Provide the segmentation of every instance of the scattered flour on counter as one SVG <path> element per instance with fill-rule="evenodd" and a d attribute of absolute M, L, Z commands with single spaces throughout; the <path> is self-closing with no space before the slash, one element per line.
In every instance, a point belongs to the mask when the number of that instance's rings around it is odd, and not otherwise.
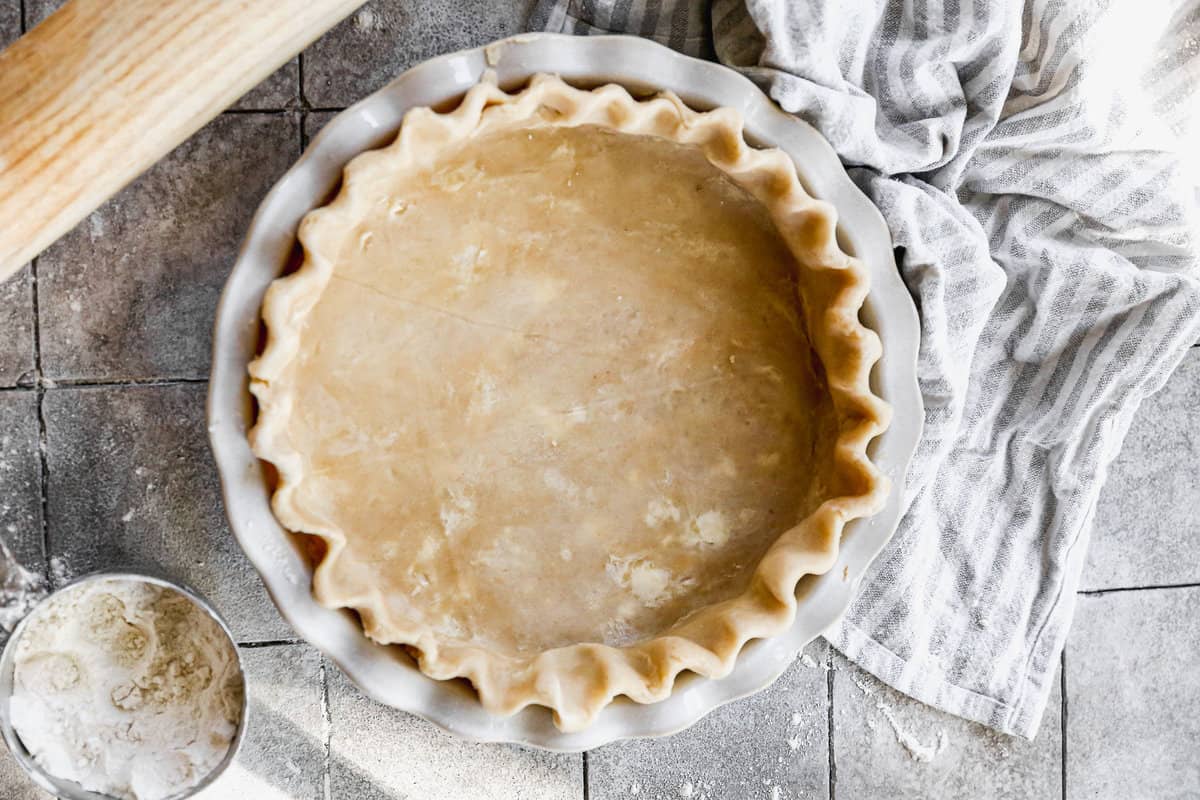
<path fill-rule="evenodd" d="M 65 590 L 40 607 L 30 618 L 17 645 L 10 712 L 13 726 L 40 766 L 57 777 L 78 782 L 87 789 L 127 800 L 160 800 L 199 783 L 223 760 L 240 723 L 244 687 L 234 646 L 220 626 L 190 600 L 176 591 L 135 580 L 110 579 L 91 581 Z"/>
<path fill-rule="evenodd" d="M 907 751 L 913 760 L 923 763 L 931 762 L 944 751 L 948 743 L 948 739 L 944 729 L 939 729 L 934 743 L 927 745 L 923 743 L 911 732 L 903 728 L 897 719 L 893 709 L 880 700 L 876 705 L 893 729 L 898 743 Z"/>
<path fill-rule="evenodd" d="M 915 762 L 930 763 L 948 747 L 948 738 L 944 729 L 939 729 L 932 744 L 924 744 L 911 732 L 904 728 L 896 716 L 894 709 L 880 698 L 876 698 L 875 707 L 891 726 L 898 742 Z M 852 675 L 852 680 L 864 695 L 870 697 L 875 695 L 876 689 L 862 679 Z M 868 719 L 866 725 L 871 730 L 877 729 L 874 720 Z"/>
<path fill-rule="evenodd" d="M 50 558 L 50 575 L 53 586 L 61 586 L 71 580 L 74 574 L 74 570 L 65 559 L 59 556 L 55 556 Z"/>
<path fill-rule="evenodd" d="M 6 630 L 11 630 L 46 594 L 44 578 L 26 569 L 17 562 L 4 542 L 0 539 L 0 625 Z"/>
<path fill-rule="evenodd" d="M 812 730 L 800 731 L 785 740 L 788 747 L 793 752 L 798 751 L 801 747 L 805 745 L 807 739 L 811 738 Z M 790 726 L 795 727 L 800 726 L 803 721 L 803 715 L 799 712 L 793 712 L 790 719 Z"/>

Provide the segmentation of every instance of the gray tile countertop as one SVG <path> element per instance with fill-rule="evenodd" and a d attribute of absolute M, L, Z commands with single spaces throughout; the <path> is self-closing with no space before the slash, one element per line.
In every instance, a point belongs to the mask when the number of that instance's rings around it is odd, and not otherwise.
<path fill-rule="evenodd" d="M 208 800 L 486 800 L 651 799 L 790 800 L 797 798 L 1196 798 L 1200 796 L 1200 522 L 1194 503 L 1200 492 L 1200 349 L 1193 349 L 1163 391 L 1145 403 L 1111 472 L 1096 517 L 1061 681 L 1035 741 L 1015 740 L 930 709 L 885 687 L 818 641 L 768 691 L 720 709 L 691 729 L 666 740 L 625 742 L 576 756 L 457 741 L 414 717 L 372 703 L 280 619 L 226 527 L 205 435 L 203 404 L 212 313 L 243 231 L 260 198 L 330 115 L 424 58 L 520 31 L 529 0 L 374 0 L 269 78 L 0 288 L 0 533 L 20 557 L 60 581 L 91 569 L 148 560 L 165 566 L 207 594 L 232 622 L 248 663 L 253 726 L 235 768 L 203 795 Z M 51 12 L 57 0 L 0 0 L 0 47 Z M 0 799 L 44 798 L 0 752 Z"/>

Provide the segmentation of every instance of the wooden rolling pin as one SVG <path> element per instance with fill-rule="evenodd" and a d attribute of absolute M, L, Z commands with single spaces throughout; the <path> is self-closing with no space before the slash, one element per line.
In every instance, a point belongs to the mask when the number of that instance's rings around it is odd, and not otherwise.
<path fill-rule="evenodd" d="M 0 282 L 5 279 L 133 179 L 358 6 L 363 0 L 73 0 L 0 54 Z"/>

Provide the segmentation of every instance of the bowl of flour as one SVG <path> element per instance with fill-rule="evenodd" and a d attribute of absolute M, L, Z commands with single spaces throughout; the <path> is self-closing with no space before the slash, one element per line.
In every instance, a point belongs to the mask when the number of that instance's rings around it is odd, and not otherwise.
<path fill-rule="evenodd" d="M 209 785 L 233 761 L 247 723 L 244 675 L 237 648 L 227 627 L 206 601 L 190 590 L 159 578 L 123 573 L 104 573 L 81 578 L 42 601 L 15 627 L 0 659 L 0 732 L 16 758 L 36 782 L 60 797 L 96 800 L 180 800 Z"/>

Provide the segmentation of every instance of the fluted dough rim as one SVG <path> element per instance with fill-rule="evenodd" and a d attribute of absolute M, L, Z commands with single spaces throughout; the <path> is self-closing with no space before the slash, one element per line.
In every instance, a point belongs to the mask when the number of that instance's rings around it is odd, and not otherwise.
<path fill-rule="evenodd" d="M 741 114 L 729 108 L 695 112 L 670 92 L 640 101 L 616 84 L 581 91 L 550 75 L 537 75 L 524 90 L 507 94 L 487 78 L 470 90 L 455 109 L 441 114 L 428 108 L 410 109 L 393 144 L 356 156 L 345 168 L 342 187 L 334 201 L 307 214 L 298 231 L 305 255 L 299 270 L 272 283 L 261 309 L 269 337 L 260 357 L 250 364 L 250 388 L 260 407 L 250 438 L 255 455 L 275 466 L 280 477 L 271 506 L 285 528 L 321 537 L 329 547 L 314 573 L 313 594 L 324 607 L 356 609 L 368 636 L 380 642 L 409 645 L 422 671 L 436 679 L 468 678 L 487 711 L 507 716 L 533 703 L 551 708 L 557 727 L 568 732 L 585 728 L 612 699 L 623 694 L 642 704 L 668 698 L 679 673 L 688 670 L 713 679 L 728 674 L 746 641 L 781 634 L 795 619 L 797 583 L 807 574 L 821 574 L 832 568 L 845 523 L 878 512 L 887 497 L 889 482 L 868 457 L 867 447 L 889 424 L 891 408 L 870 389 L 870 371 L 881 355 L 880 339 L 858 317 L 870 286 L 867 268 L 837 246 L 835 208 L 807 194 L 788 155 L 777 149 L 756 149 L 745 143 Z M 839 427 L 831 468 L 834 484 L 854 488 L 823 502 L 814 513 L 780 536 L 759 563 L 745 592 L 730 600 L 698 610 L 666 634 L 625 648 L 585 642 L 521 658 L 472 646 L 439 642 L 432 631 L 410 620 L 391 620 L 383 597 L 371 586 L 351 595 L 327 579 L 345 546 L 345 533 L 303 513 L 293 499 L 303 475 L 304 459 L 290 444 L 285 431 L 294 400 L 285 376 L 299 350 L 303 323 L 332 275 L 333 261 L 321 248 L 355 218 L 358 206 L 372 201 L 356 193 L 357 176 L 384 167 L 397 169 L 434 159 L 439 151 L 483 133 L 523 126 L 575 126 L 587 124 L 699 146 L 709 162 L 761 201 L 802 269 L 798 277 L 811 344 L 821 361 Z"/>

